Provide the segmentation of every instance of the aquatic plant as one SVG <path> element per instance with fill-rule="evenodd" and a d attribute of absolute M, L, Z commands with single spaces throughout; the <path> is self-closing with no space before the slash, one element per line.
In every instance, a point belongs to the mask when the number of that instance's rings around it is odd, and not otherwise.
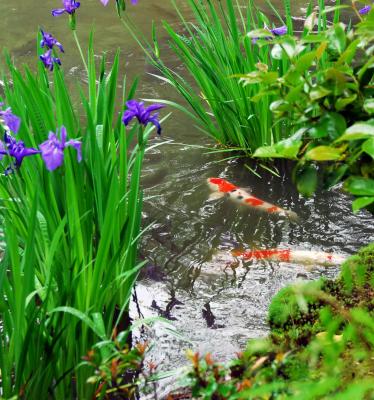
<path fill-rule="evenodd" d="M 344 182 L 344 188 L 356 197 L 353 203 L 353 210 L 356 211 L 363 207 L 370 207 L 374 202 L 374 153 L 373 60 L 372 52 L 374 23 L 374 13 L 370 12 L 354 27 L 348 27 L 341 23 L 334 25 L 316 37 L 311 35 L 301 38 L 286 39 L 278 38 L 277 51 L 272 53 L 272 57 L 279 58 L 281 53 L 289 55 L 290 67 L 286 73 L 277 73 L 271 83 L 264 74 L 258 74 L 257 78 L 267 90 L 278 94 L 278 99 L 271 104 L 270 108 L 276 120 L 290 122 L 296 131 L 291 137 L 270 146 L 264 146 L 257 149 L 253 156 L 263 158 L 288 158 L 298 160 L 293 177 L 299 191 L 307 196 L 312 196 L 320 182 L 326 189 L 340 182 Z M 242 82 L 252 84 L 253 76 L 242 77 Z M 308 49 L 307 53 L 299 55 L 298 48 Z M 324 174 L 318 174 L 318 169 L 322 170 Z M 306 29 L 312 28 L 307 23 Z"/>
<path fill-rule="evenodd" d="M 94 348 L 104 363 L 115 346 L 115 338 L 120 334 L 126 338 L 130 323 L 127 314 L 132 288 L 142 264 L 137 260 L 137 246 L 141 231 L 142 193 L 140 189 L 140 178 L 143 159 L 148 139 L 154 128 L 148 121 L 160 128 L 160 121 L 150 112 L 161 107 L 153 105 L 141 123 L 125 126 L 121 119 L 136 92 L 137 80 L 129 87 L 124 82 L 121 102 L 116 106 L 119 83 L 119 52 L 115 56 L 111 68 L 107 70 L 104 56 L 97 70 L 91 35 L 86 63 L 88 75 L 88 95 L 82 87 L 80 93 L 83 110 L 76 110 L 62 71 L 58 66 L 48 71 L 41 67 L 36 74 L 27 66 L 21 71 L 12 62 L 9 56 L 4 57 L 8 67 L 3 99 L 8 107 L 0 116 L 0 135 L 5 138 L 0 143 L 0 165 L 5 173 L 0 176 L 0 222 L 3 227 L 5 246 L 0 255 L 0 313 L 2 324 L 0 335 L 0 363 L 2 397 L 73 399 L 71 398 L 93 398 L 102 382 L 87 382 L 97 368 L 82 359 Z M 140 355 L 130 351 L 127 362 L 138 362 Z M 132 381 L 130 377 L 121 373 L 121 385 Z M 41 33 L 38 40 L 45 44 L 51 38 Z M 17 139 L 8 132 L 11 126 L 18 131 Z"/>
<path fill-rule="evenodd" d="M 281 17 L 278 11 L 268 2 L 269 6 L 276 15 L 279 21 L 273 27 L 266 15 L 250 0 L 244 8 L 235 0 L 217 1 L 206 1 L 188 0 L 187 2 L 192 13 L 191 21 L 187 21 L 182 10 L 173 2 L 181 23 L 177 30 L 166 21 L 163 24 L 169 39 L 171 49 L 188 74 L 187 78 L 168 66 L 162 55 L 155 28 L 153 26 L 153 42 L 149 42 L 126 15 L 122 16 L 122 21 L 142 47 L 150 63 L 162 73 L 158 78 L 172 86 L 186 101 L 187 106 L 166 101 L 188 114 L 199 129 L 220 143 L 252 154 L 258 147 L 271 144 L 289 136 L 292 132 L 287 121 L 277 124 L 269 111 L 270 104 L 279 98 L 277 94 L 264 90 L 265 86 L 260 79 L 256 78 L 257 74 L 263 74 L 268 85 L 280 74 L 286 73 L 290 65 L 289 58 L 284 55 L 278 58 L 271 56 L 280 37 L 289 38 L 293 33 L 293 27 L 290 0 L 284 0 L 285 19 Z M 244 74 L 254 74 L 252 85 L 241 85 L 235 77 Z M 322 31 L 326 26 L 326 15 L 321 13 L 318 22 L 318 31 Z M 307 17 L 312 16 L 312 7 L 308 6 Z M 339 8 L 336 8 L 335 20 L 339 19 Z M 324 10 L 324 2 L 320 1 L 320 8 Z"/>

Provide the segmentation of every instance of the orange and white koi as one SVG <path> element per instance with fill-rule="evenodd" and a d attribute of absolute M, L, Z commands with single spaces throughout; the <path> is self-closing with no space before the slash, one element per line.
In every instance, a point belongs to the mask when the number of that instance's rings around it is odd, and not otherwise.
<path fill-rule="evenodd" d="M 263 211 L 289 217 L 290 219 L 297 220 L 298 218 L 297 214 L 292 211 L 283 209 L 279 207 L 264 201 L 255 197 L 243 189 L 238 187 L 224 179 L 220 178 L 208 178 L 208 184 L 213 193 L 210 197 L 212 199 L 223 197 L 224 195 L 228 195 L 231 199 L 243 205 L 251 207 Z"/>
<path fill-rule="evenodd" d="M 340 266 L 346 259 L 346 257 L 340 254 L 334 254 L 320 251 L 289 249 L 267 249 L 265 250 L 235 250 L 231 251 L 231 255 L 235 258 L 245 261 L 256 260 L 265 260 L 282 262 L 293 263 L 298 263 L 304 265 Z"/>

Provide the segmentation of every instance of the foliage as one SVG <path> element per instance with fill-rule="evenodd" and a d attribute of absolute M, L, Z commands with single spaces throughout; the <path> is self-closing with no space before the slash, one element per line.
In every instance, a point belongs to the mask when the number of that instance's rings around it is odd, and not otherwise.
<path fill-rule="evenodd" d="M 137 244 L 139 240 L 142 199 L 139 183 L 143 157 L 151 128 L 135 125 L 127 131 L 114 107 L 117 96 L 119 59 L 118 52 L 109 71 L 105 70 L 105 56 L 97 71 L 91 37 L 88 60 L 88 98 L 80 88 L 83 110 L 78 110 L 65 82 L 62 70 L 56 65 L 52 75 L 48 75 L 41 63 L 36 74 L 26 66 L 22 72 L 6 57 L 9 72 L 3 100 L 23 120 L 18 135 L 28 147 L 47 139 L 48 132 L 64 125 L 67 129 L 69 138 L 82 138 L 83 161 L 78 164 L 75 153 L 66 148 L 64 166 L 52 172 L 47 171 L 39 155 L 25 158 L 21 167 L 9 175 L 0 177 L 0 218 L 6 244 L 0 264 L 0 309 L 2 325 L 0 333 L 0 361 L 2 396 L 6 398 L 13 396 L 30 399 L 40 398 L 47 399 L 91 398 L 96 388 L 86 382 L 94 370 L 87 363 L 78 367 L 83 356 L 98 342 L 110 342 L 114 330 L 123 331 L 130 327 L 126 315 L 132 288 L 140 266 L 137 260 Z M 128 92 L 123 91 L 122 102 L 135 96 L 136 80 Z M 4 168 L 10 163 L 7 155 L 2 161 Z"/>
<path fill-rule="evenodd" d="M 189 357 L 193 363 L 185 382 L 191 389 L 194 398 L 211 399 L 312 399 L 370 399 L 374 394 L 374 329 L 373 318 L 374 306 L 373 302 L 374 280 L 374 244 L 371 244 L 346 262 L 337 281 L 323 281 L 291 286 L 284 289 L 273 299 L 269 313 L 271 332 L 269 338 L 252 340 L 248 344 L 247 349 L 227 365 L 218 363 L 209 355 L 202 357 L 197 354 L 190 353 Z M 296 340 L 289 340 L 294 333 L 298 334 L 307 329 L 309 335 L 303 346 Z M 308 329 L 308 324 L 312 318 L 314 329 Z"/>
<path fill-rule="evenodd" d="M 294 180 L 299 191 L 306 196 L 313 195 L 320 181 L 325 189 L 343 181 L 345 189 L 356 197 L 352 207 L 354 211 L 374 203 L 374 105 L 373 74 L 374 12 L 372 12 L 353 28 L 338 22 L 325 31 L 318 34 L 313 32 L 313 15 L 306 21 L 305 28 L 309 33 L 302 38 L 288 37 L 276 39 L 271 55 L 274 60 L 288 58 L 290 66 L 286 73 L 279 72 L 272 82 L 266 82 L 266 73 L 257 73 L 258 79 L 265 88 L 264 93 L 270 91 L 277 94 L 277 99 L 270 105 L 270 109 L 279 122 L 291 123 L 296 131 L 291 137 L 272 145 L 258 148 L 254 155 L 256 157 L 273 158 L 278 157 L 298 160 L 294 173 Z M 251 84 L 251 78 L 242 77 L 243 82 Z M 323 173 L 318 174 L 318 164 L 322 167 Z"/>
<path fill-rule="evenodd" d="M 189 80 L 170 68 L 163 59 L 155 30 L 153 30 L 153 43 L 148 43 L 146 38 L 140 36 L 138 29 L 133 26 L 130 19 L 124 20 L 127 27 L 145 51 L 151 64 L 163 74 L 159 78 L 171 85 L 185 100 L 190 108 L 171 102 L 166 102 L 182 110 L 192 117 L 199 129 L 222 144 L 250 153 L 260 146 L 272 143 L 289 136 L 288 124 L 275 124 L 269 109 L 270 104 L 279 97 L 270 91 L 265 92 L 264 88 L 277 78 L 277 71 L 282 74 L 287 72 L 290 62 L 287 56 L 283 55 L 276 59 L 271 57 L 271 45 L 277 35 L 284 33 L 283 29 L 293 34 L 291 4 L 290 0 L 284 0 L 285 23 L 274 7 L 269 2 L 269 7 L 275 12 L 284 27 L 271 30 L 269 19 L 257 8 L 252 0 L 248 1 L 247 7 L 242 8 L 236 0 L 216 1 L 187 0 L 193 15 L 192 22 L 186 21 L 182 12 L 174 2 L 182 27 L 176 31 L 168 22 L 164 22 L 164 27 L 169 37 L 172 50 L 189 74 Z M 263 83 L 255 76 L 251 85 L 242 86 L 235 77 L 266 68 L 266 72 L 263 76 Z M 326 16 L 321 16 L 319 22 L 321 30 L 326 23 Z M 246 35 L 250 29 L 255 29 L 254 35 Z M 323 0 L 320 7 L 324 7 Z M 307 13 L 311 13 L 310 6 Z"/>
<path fill-rule="evenodd" d="M 128 344 L 128 332 L 123 332 L 114 336 L 113 340 L 106 343 L 99 343 L 95 345 L 95 348 L 91 349 L 84 358 L 86 364 L 94 368 L 95 373 L 86 381 L 97 386 L 98 386 L 95 394 L 97 398 L 124 399 L 135 399 L 139 384 L 138 377 L 144 367 L 144 355 L 147 345 L 138 343 L 131 349 Z"/>

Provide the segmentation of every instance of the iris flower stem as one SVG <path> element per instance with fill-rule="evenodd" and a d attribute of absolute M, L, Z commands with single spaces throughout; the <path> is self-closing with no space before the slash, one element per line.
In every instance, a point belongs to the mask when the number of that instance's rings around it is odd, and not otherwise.
<path fill-rule="evenodd" d="M 142 125 L 140 124 L 139 123 L 138 132 L 138 144 L 140 149 L 143 150 L 144 138 L 143 140 L 144 136 L 144 130 Z"/>
<path fill-rule="evenodd" d="M 76 30 L 73 30 L 73 35 L 78 49 L 82 60 L 86 71 L 88 75 L 88 67 L 85 58 L 83 54 L 82 48 L 81 48 L 79 40 L 77 35 Z"/>

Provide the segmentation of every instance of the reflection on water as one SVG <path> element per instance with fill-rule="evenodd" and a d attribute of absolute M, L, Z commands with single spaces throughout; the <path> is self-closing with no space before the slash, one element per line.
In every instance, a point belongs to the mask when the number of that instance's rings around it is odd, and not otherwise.
<path fill-rule="evenodd" d="M 159 363 L 161 370 L 173 369 L 185 363 L 184 348 L 191 346 L 203 352 L 209 351 L 222 360 L 227 360 L 252 337 L 262 336 L 267 333 L 266 314 L 271 297 L 283 286 L 298 279 L 314 279 L 323 276 L 335 276 L 337 268 L 319 268 L 309 273 L 303 266 L 284 263 L 256 262 L 234 269 L 211 261 L 215 251 L 229 251 L 234 248 L 248 249 L 277 248 L 311 249 L 351 254 L 361 246 L 374 240 L 374 229 L 371 216 L 363 211 L 356 215 L 352 215 L 350 199 L 338 189 L 321 192 L 309 200 L 303 199 L 296 191 L 290 179 L 291 166 L 287 164 L 279 165 L 281 179 L 260 168 L 261 179 L 250 173 L 244 166 L 242 160 L 219 162 L 224 157 L 190 145 L 211 145 L 183 114 L 175 113 L 164 125 L 163 137 L 152 139 L 152 144 L 166 143 L 147 152 L 143 181 L 145 193 L 144 224 L 154 223 L 142 240 L 141 256 L 149 261 L 137 286 L 137 296 L 142 316 L 158 315 L 173 321 L 178 330 L 193 343 L 180 341 L 157 329 L 153 334 L 157 344 L 149 355 Z M 35 61 L 35 32 L 38 25 L 51 32 L 64 44 L 66 52 L 61 58 L 71 86 L 85 78 L 75 46 L 69 34 L 66 17 L 52 18 L 49 10 L 60 6 L 60 0 L 47 0 L 35 8 L 35 0 L 0 1 L 1 25 L 1 44 L 8 47 L 18 63 Z M 122 52 L 122 67 L 131 79 L 136 75 L 142 75 L 141 95 L 147 97 L 177 99 L 175 93 L 167 86 L 146 73 L 151 71 L 138 47 L 120 25 L 113 7 L 103 8 L 98 0 L 85 0 L 78 14 L 78 30 L 82 43 L 86 43 L 94 19 L 97 54 L 107 50 L 109 63 L 118 46 Z M 207 201 L 209 193 L 206 178 L 215 176 L 224 177 L 238 186 L 246 188 L 257 197 L 295 212 L 300 215 L 300 224 L 235 205 L 226 199 Z M 167 19 L 170 23 L 176 23 L 176 15 L 168 1 L 161 2 L 142 0 L 138 6 L 128 8 L 134 23 L 149 33 L 151 20 Z M 168 50 L 165 35 L 159 34 L 163 54 L 171 65 L 179 68 L 177 61 Z M 187 11 L 187 1 L 178 1 L 182 8 Z M 295 10 L 306 2 L 294 1 Z M 269 11 L 268 6 L 263 5 L 264 12 Z"/>

